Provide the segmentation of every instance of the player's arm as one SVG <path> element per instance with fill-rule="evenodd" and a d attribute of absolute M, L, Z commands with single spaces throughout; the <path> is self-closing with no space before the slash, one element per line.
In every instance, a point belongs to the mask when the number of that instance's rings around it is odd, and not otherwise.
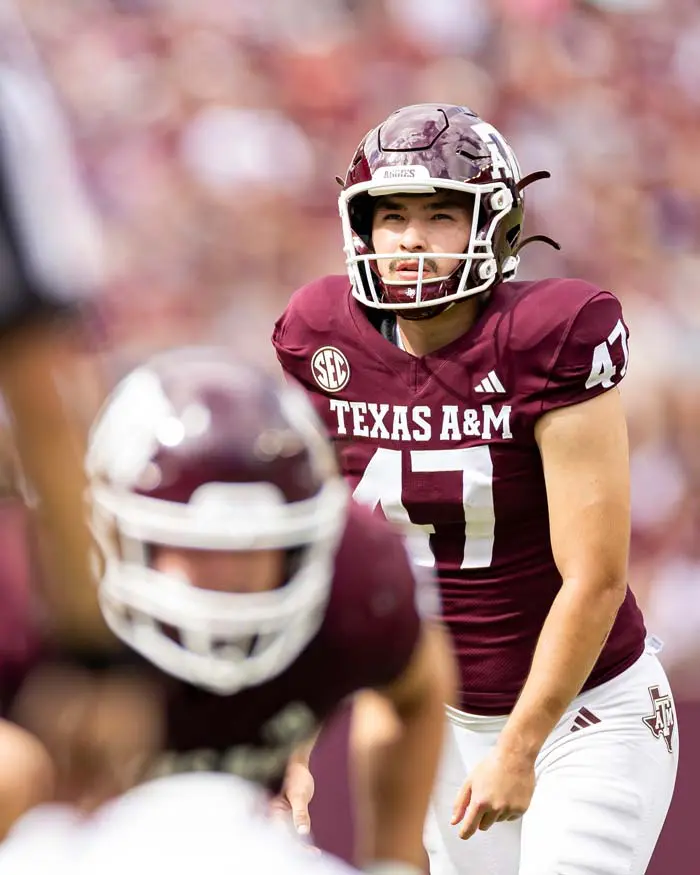
<path fill-rule="evenodd" d="M 76 415 L 72 415 L 61 392 L 59 382 L 61 374 L 70 376 L 72 392 L 78 395 L 82 385 L 78 377 L 81 364 L 75 336 L 66 326 L 58 327 L 47 318 L 21 327 L 4 337 L 0 346 L 0 388 L 11 412 L 12 431 L 23 471 L 37 497 L 36 514 L 43 546 L 46 572 L 42 576 L 42 595 L 58 640 L 87 645 L 111 640 L 101 618 L 96 596 L 96 587 L 89 570 L 90 538 L 85 520 L 84 498 L 86 485 L 84 470 L 85 429 Z"/>
<path fill-rule="evenodd" d="M 456 686 L 456 667 L 447 634 L 439 624 L 424 621 L 418 642 L 408 666 L 397 680 L 373 694 L 358 696 L 354 715 L 351 747 L 360 846 L 358 856 L 366 870 L 399 875 L 424 872 L 426 861 L 422 843 L 423 827 L 442 747 L 444 728 L 444 703 L 454 701 Z"/>
<path fill-rule="evenodd" d="M 562 587 L 551 608 L 538 641 L 528 679 L 500 740 L 501 747 L 517 749 L 533 759 L 573 698 L 578 694 L 599 656 L 626 593 L 630 516 L 628 443 L 625 418 L 619 392 L 614 389 L 585 402 L 549 412 L 537 424 L 536 437 L 541 453 L 548 499 L 551 541 L 554 558 L 562 577 Z"/>
<path fill-rule="evenodd" d="M 535 760 L 544 742 L 587 679 L 598 658 L 625 597 L 630 523 L 628 446 L 624 413 L 616 385 L 626 372 L 628 355 L 627 334 L 618 300 L 608 293 L 569 284 L 567 295 L 582 295 L 584 300 L 562 333 L 550 329 L 547 339 L 557 338 L 548 368 L 548 380 L 533 397 L 535 416 L 534 435 L 540 452 L 547 495 L 551 548 L 562 582 L 541 630 L 526 683 L 495 747 L 466 779 L 454 805 L 453 824 L 461 822 L 459 834 L 467 839 L 478 829 L 487 829 L 495 822 L 520 817 L 530 804 L 535 784 Z M 547 343 L 543 341 L 541 355 L 548 355 Z"/>

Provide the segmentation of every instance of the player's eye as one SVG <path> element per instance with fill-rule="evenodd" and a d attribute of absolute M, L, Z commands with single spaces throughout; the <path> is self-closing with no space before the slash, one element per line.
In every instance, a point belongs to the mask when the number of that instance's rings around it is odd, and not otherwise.
<path fill-rule="evenodd" d="M 445 213 L 436 213 L 431 217 L 435 221 L 454 221 L 455 217 L 453 214 Z"/>

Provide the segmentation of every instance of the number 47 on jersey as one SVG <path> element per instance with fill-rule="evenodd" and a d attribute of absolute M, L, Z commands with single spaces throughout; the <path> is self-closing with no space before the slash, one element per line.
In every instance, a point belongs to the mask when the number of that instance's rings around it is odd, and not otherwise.
<path fill-rule="evenodd" d="M 462 570 L 490 567 L 493 555 L 495 521 L 493 491 L 493 466 L 489 445 L 433 450 L 409 450 L 410 471 L 418 473 L 439 472 L 456 472 L 462 479 L 462 501 L 464 516 L 464 550 L 461 565 Z M 420 565 L 430 567 L 435 566 L 435 557 L 431 548 L 430 536 L 435 533 L 434 525 L 413 523 L 403 502 L 403 450 L 379 447 L 373 454 L 353 495 L 355 500 L 374 509 L 379 505 L 387 519 L 400 525 L 406 533 L 414 560 Z M 586 390 L 601 384 L 605 389 L 613 386 L 616 368 L 611 355 L 611 347 L 618 342 L 621 346 L 623 358 L 619 377 L 625 376 L 629 356 L 626 329 L 620 318 L 606 339 L 594 348 L 590 373 L 585 385 Z"/>

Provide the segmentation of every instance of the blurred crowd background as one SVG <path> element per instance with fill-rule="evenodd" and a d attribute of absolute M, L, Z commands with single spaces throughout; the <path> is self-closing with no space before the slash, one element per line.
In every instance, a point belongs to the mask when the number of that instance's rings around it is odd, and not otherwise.
<path fill-rule="evenodd" d="M 526 233 L 547 233 L 562 243 L 561 253 L 534 244 L 524 252 L 520 277 L 580 275 L 620 295 L 631 332 L 631 365 L 622 389 L 629 411 L 633 480 L 633 546 L 631 580 L 652 631 L 665 641 L 664 659 L 679 698 L 700 700 L 700 233 L 700 6 L 696 0 L 185 0 L 21 0 L 19 4 L 75 132 L 84 179 L 104 226 L 108 275 L 94 327 L 96 349 L 115 377 L 145 354 L 175 344 L 208 340 L 225 343 L 274 369 L 275 363 L 268 337 L 292 290 L 322 273 L 344 272 L 335 176 L 343 173 L 362 134 L 401 104 L 440 101 L 467 104 L 501 130 L 513 145 L 524 173 L 547 168 L 553 177 L 528 189 Z M 2 565 L 6 566 L 18 533 L 4 528 Z"/>
<path fill-rule="evenodd" d="M 540 245 L 525 250 L 520 278 L 578 274 L 620 295 L 631 332 L 632 363 L 624 384 L 632 446 L 634 536 L 632 582 L 653 629 L 666 643 L 665 659 L 680 694 L 700 697 L 700 323 L 700 8 L 696 0 L 280 0 L 22 0 L 20 5 L 74 129 L 86 182 L 106 228 L 107 278 L 96 334 L 116 372 L 155 349 L 182 342 L 218 341 L 274 367 L 268 334 L 293 289 L 322 273 L 344 271 L 337 207 L 338 183 L 362 134 L 398 106 L 423 101 L 466 103 L 506 133 L 525 172 L 547 168 L 553 177 L 527 191 L 527 231 L 549 233 L 562 244 L 561 254 Z"/>
<path fill-rule="evenodd" d="M 319 274 L 344 271 L 337 207 L 338 182 L 363 133 L 400 105 L 435 100 L 468 104 L 504 132 L 515 149 L 525 173 L 545 167 L 553 177 L 527 191 L 527 230 L 551 234 L 563 245 L 561 254 L 537 245 L 526 250 L 520 277 L 578 274 L 619 294 L 631 329 L 632 363 L 624 385 L 632 444 L 634 540 L 632 583 L 645 607 L 650 627 L 666 642 L 665 659 L 682 694 L 700 696 L 700 320 L 700 6 L 693 0 L 325 0 L 24 0 L 19 4 L 75 131 L 83 172 L 106 233 L 107 281 L 95 330 L 100 349 L 117 372 L 159 347 L 203 340 L 224 342 L 274 368 L 268 336 L 291 291 Z"/>
<path fill-rule="evenodd" d="M 680 694 L 700 697 L 700 330 L 700 11 L 696 0 L 303 0 L 21 0 L 20 6 L 75 131 L 85 180 L 105 227 L 107 281 L 94 331 L 101 352 L 118 373 L 143 355 L 176 343 L 217 340 L 274 368 L 269 332 L 292 290 L 319 274 L 344 271 L 337 207 L 338 182 L 363 133 L 400 105 L 430 101 L 465 103 L 496 125 L 513 144 L 524 172 L 546 168 L 553 178 L 529 188 L 527 230 L 550 234 L 562 244 L 561 254 L 537 245 L 525 250 L 520 278 L 578 274 L 620 295 L 631 331 L 632 361 L 624 386 L 632 445 L 634 540 L 632 581 L 652 629 L 666 642 L 665 659 Z"/>
<path fill-rule="evenodd" d="M 634 543 L 632 579 L 653 630 L 666 642 L 665 660 L 684 694 L 700 692 L 700 452 L 700 252 L 700 5 L 691 0 L 322 0 L 21 0 L 24 13 L 76 133 L 85 177 L 106 230 L 108 281 L 96 332 L 118 371 L 157 347 L 206 339 L 227 343 L 274 367 L 268 335 L 292 290 L 320 273 L 344 271 L 336 203 L 338 183 L 362 134 L 399 105 L 434 100 L 468 104 L 504 132 L 516 150 L 524 172 L 548 168 L 553 178 L 528 190 L 528 228 L 552 235 L 563 245 L 561 254 L 535 245 L 524 254 L 521 277 L 580 274 L 621 296 L 631 332 L 632 362 L 625 386 L 633 453 Z"/>

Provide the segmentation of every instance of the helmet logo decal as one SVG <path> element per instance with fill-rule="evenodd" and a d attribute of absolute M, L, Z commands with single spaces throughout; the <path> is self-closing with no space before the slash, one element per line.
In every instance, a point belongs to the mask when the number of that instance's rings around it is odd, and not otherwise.
<path fill-rule="evenodd" d="M 492 167 L 492 175 L 494 179 L 511 179 L 516 182 L 520 180 L 521 174 L 519 165 L 512 149 L 497 129 L 486 122 L 480 122 L 472 126 L 472 130 L 477 134 L 487 147 L 491 155 Z"/>
<path fill-rule="evenodd" d="M 350 367 L 346 356 L 339 350 L 332 346 L 325 346 L 318 349 L 314 354 L 311 360 L 311 370 L 315 381 L 325 391 L 334 393 L 343 389 L 348 383 L 350 376 Z"/>

